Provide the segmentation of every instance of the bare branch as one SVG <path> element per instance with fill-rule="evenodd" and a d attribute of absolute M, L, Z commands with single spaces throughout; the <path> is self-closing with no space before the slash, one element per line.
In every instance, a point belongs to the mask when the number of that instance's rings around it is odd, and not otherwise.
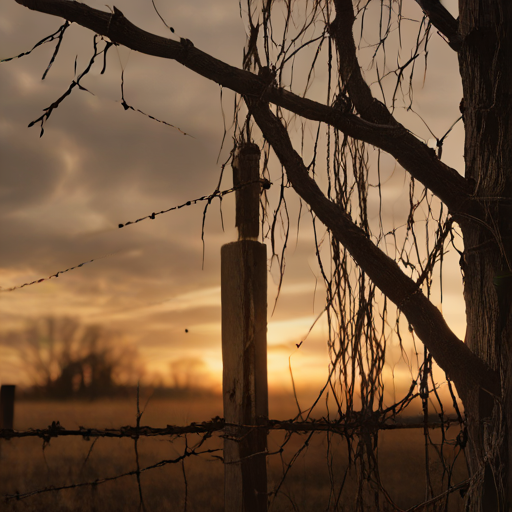
<path fill-rule="evenodd" d="M 149 55 L 175 60 L 202 76 L 249 98 L 263 99 L 308 119 L 327 123 L 349 136 L 371 144 L 389 153 L 414 177 L 441 199 L 453 213 L 468 213 L 470 202 L 469 190 L 464 178 L 437 158 L 435 151 L 429 148 L 400 124 L 387 124 L 366 121 L 357 116 L 297 95 L 277 86 L 265 77 L 229 65 L 194 47 L 193 43 L 185 38 L 179 42 L 151 34 L 135 26 L 116 7 L 113 14 L 93 9 L 82 3 L 63 0 L 15 0 L 20 4 L 34 10 L 61 17 L 86 27 L 118 44 Z"/>
<path fill-rule="evenodd" d="M 432 24 L 438 29 L 441 34 L 445 36 L 450 47 L 457 52 L 460 51 L 462 43 L 462 38 L 458 30 L 458 22 L 441 3 L 440 0 L 414 0 L 422 9 L 424 13 L 429 19 Z"/>
<path fill-rule="evenodd" d="M 356 53 L 356 48 L 353 36 L 353 27 L 355 16 L 352 0 L 335 0 L 336 16 L 330 27 L 330 33 L 335 42 L 338 56 L 340 77 L 349 96 L 361 117 L 368 121 L 380 124 L 389 124 L 393 126 L 398 126 L 397 122 L 392 116 L 385 105 L 373 97 L 370 88 L 362 76 Z"/>
<path fill-rule="evenodd" d="M 418 285 L 401 270 L 398 264 L 372 243 L 363 230 L 354 223 L 348 214 L 324 195 L 316 183 L 310 176 L 300 156 L 293 148 L 287 131 L 281 122 L 264 103 L 249 102 L 249 108 L 255 120 L 285 168 L 289 179 L 294 189 L 310 206 L 319 219 L 330 229 L 334 236 L 350 253 L 357 263 L 376 285 L 405 315 L 421 340 L 431 353 L 439 365 L 455 383 L 462 398 L 466 398 L 469 390 L 481 387 L 496 395 L 500 394 L 500 387 L 498 375 L 490 369 L 450 330 L 441 313 L 424 295 Z"/>

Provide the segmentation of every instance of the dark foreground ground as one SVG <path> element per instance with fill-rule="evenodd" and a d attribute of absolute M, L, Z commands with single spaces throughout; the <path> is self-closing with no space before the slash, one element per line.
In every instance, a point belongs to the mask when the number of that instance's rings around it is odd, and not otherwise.
<path fill-rule="evenodd" d="M 128 512 L 141 510 L 139 487 L 136 476 L 126 476 L 94 485 L 78 485 L 117 476 L 137 469 L 137 461 L 134 440 L 101 438 L 96 441 L 79 438 L 54 438 L 48 445 L 36 437 L 1 441 L 0 476 L 1 511 L 46 511 L 119 511 Z M 278 495 L 272 500 L 271 511 L 353 511 L 359 491 L 356 470 L 348 470 L 348 450 L 346 439 L 319 433 L 312 436 L 304 448 L 307 436 L 303 434 L 293 435 L 280 452 L 268 457 L 269 492 L 279 487 Z M 178 511 L 223 511 L 223 468 L 220 451 L 186 459 L 184 463 L 169 464 L 142 472 L 139 479 L 146 512 Z M 427 487 L 425 439 L 421 430 L 381 431 L 378 454 L 381 482 L 388 494 L 388 502 L 381 497 L 380 510 L 405 510 L 426 500 Z M 41 402 L 19 402 L 15 407 L 15 429 L 43 428 L 57 420 L 66 428 L 88 427 L 111 428 L 135 424 L 136 405 L 134 400 L 105 401 L 89 403 Z M 141 420 L 142 425 L 164 428 L 167 424 L 180 425 L 203 421 L 222 414 L 221 398 L 209 398 L 194 400 L 151 400 Z M 201 439 L 196 434 L 186 438 L 140 438 L 137 447 L 139 468 L 146 468 L 160 461 L 174 459 L 183 453 L 187 443 L 190 448 Z M 293 400 L 276 398 L 271 403 L 270 417 L 284 419 L 294 416 Z M 435 446 L 430 446 L 428 453 L 430 461 L 430 477 L 434 493 L 440 492 L 439 481 L 443 474 L 443 467 L 438 461 Z M 5 500 L 5 496 L 48 488 L 79 484 L 71 489 L 38 493 L 26 498 Z M 274 432 L 269 435 L 269 452 L 279 452 L 285 440 L 284 433 Z M 463 510 L 460 495 L 457 491 L 451 497 L 447 508 L 429 508 L 424 510 Z M 456 465 L 451 481 L 456 484 L 466 478 L 464 461 L 462 456 Z M 213 450 L 222 447 L 222 439 L 215 435 L 200 448 Z M 283 474 L 294 455 L 304 446 L 302 450 L 283 482 Z M 440 434 L 436 432 L 432 434 L 433 443 L 440 442 Z M 444 450 L 449 459 L 454 453 L 445 445 Z M 367 510 L 377 510 L 377 505 L 370 505 Z M 345 485 L 341 496 L 339 492 L 343 480 Z M 357 455 L 355 444 L 352 456 Z"/>

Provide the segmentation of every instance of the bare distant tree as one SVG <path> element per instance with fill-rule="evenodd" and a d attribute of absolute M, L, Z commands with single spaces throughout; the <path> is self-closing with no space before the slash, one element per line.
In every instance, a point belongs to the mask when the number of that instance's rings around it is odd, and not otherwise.
<path fill-rule="evenodd" d="M 453 382 L 465 407 L 470 485 L 467 501 L 469 511 L 511 510 L 512 504 L 512 229 L 512 1 L 459 0 L 458 18 L 453 17 L 438 0 L 416 0 L 418 36 L 406 51 L 398 41 L 399 54 L 390 56 L 386 42 L 395 28 L 402 37 L 403 10 L 412 0 L 318 0 L 302 2 L 265 0 L 242 3 L 248 34 L 242 67 L 234 67 L 195 47 L 189 39 L 173 40 L 148 33 L 127 20 L 120 10 L 100 11 L 79 2 L 64 0 L 16 0 L 20 5 L 82 25 L 104 38 L 104 47 L 95 50 L 95 57 L 115 43 L 145 54 L 172 60 L 238 94 L 236 140 L 263 140 L 266 154 L 274 153 L 283 167 L 282 198 L 289 184 L 309 208 L 316 227 L 318 220 L 328 228 L 327 244 L 330 262 L 319 259 L 326 285 L 332 368 L 330 387 L 338 400 L 340 415 L 354 414 L 356 396 L 360 396 L 361 414 L 368 418 L 382 410 L 386 332 L 390 324 L 400 336 L 399 323 L 388 315 L 392 302 L 425 348 L 420 391 L 427 394 L 432 357 Z M 437 151 L 429 147 L 398 120 L 397 101 L 400 96 L 405 110 L 414 105 L 408 82 L 433 32 L 432 24 L 446 41 L 446 50 L 457 54 L 464 99 L 460 106 L 465 132 L 465 168 L 456 171 L 441 160 L 444 137 L 437 137 Z M 465 343 L 449 327 L 430 296 L 433 272 L 454 232 L 461 235 L 464 247 L 453 247 L 460 251 L 467 319 Z M 379 168 L 370 173 L 369 147 L 391 156 L 405 171 L 410 183 L 410 210 L 399 237 L 397 225 L 391 232 L 369 222 L 368 197 L 374 198 L 380 210 L 384 205 Z M 375 5 L 381 11 L 373 28 L 373 62 L 383 62 L 369 86 L 360 66 L 359 39 L 364 40 L 367 11 Z M 370 461 L 362 470 L 370 485 L 379 485 L 374 445 L 363 438 L 358 446 Z M 322 94 L 309 94 L 312 79 L 320 65 L 328 77 Z M 417 237 L 417 216 L 423 207 L 431 230 L 424 241 Z M 62 98 L 51 105 L 36 122 L 43 125 L 57 106 L 82 79 L 81 74 Z M 313 133 L 313 152 L 303 151 L 304 133 Z M 391 95 L 380 86 L 388 76 L 397 77 Z M 299 80 L 297 61 L 309 58 L 305 74 Z M 45 379 L 55 379 L 57 374 L 52 361 Z M 365 508 L 362 490 L 357 501 L 359 509 Z M 283 198 L 278 215 L 286 218 Z M 395 246 L 388 256 L 388 241 Z M 386 300 L 377 300 L 379 289 Z"/>
<path fill-rule="evenodd" d="M 19 354 L 21 361 L 20 368 L 31 382 L 33 391 L 43 396 L 58 398 L 83 397 L 91 398 L 107 396 L 123 385 L 135 385 L 142 375 L 143 369 L 135 348 L 123 342 L 121 337 L 98 326 L 83 326 L 70 317 L 58 318 L 48 317 L 30 321 L 25 330 L 9 333 L 3 343 L 7 343 Z"/>
<path fill-rule="evenodd" d="M 190 357 L 186 357 L 171 361 L 169 364 L 173 386 L 175 389 L 183 391 L 190 391 L 197 389 L 204 388 L 206 383 L 201 380 L 204 376 L 205 365 L 204 361 L 198 358 Z"/>

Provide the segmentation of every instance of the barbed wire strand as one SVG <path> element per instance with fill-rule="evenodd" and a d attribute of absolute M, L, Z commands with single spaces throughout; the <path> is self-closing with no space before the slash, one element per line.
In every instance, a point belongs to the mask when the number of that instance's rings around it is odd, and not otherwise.
<path fill-rule="evenodd" d="M 174 459 L 166 459 L 140 469 L 137 469 L 110 477 L 99 478 L 93 481 L 82 482 L 60 486 L 51 486 L 23 493 L 16 492 L 16 494 L 4 495 L 4 499 L 7 501 L 15 499 L 20 500 L 36 495 L 45 493 L 90 486 L 94 486 L 119 479 L 128 476 L 133 476 L 149 470 L 156 469 L 171 464 L 175 464 L 180 462 L 184 459 L 188 457 L 219 452 L 223 449 L 206 449 L 201 451 L 197 451 L 193 449 L 187 448 L 183 454 Z"/>
<path fill-rule="evenodd" d="M 185 136 L 188 136 L 194 138 L 191 134 L 187 133 L 181 129 L 179 127 L 165 121 L 159 119 L 151 115 L 146 113 L 143 111 L 128 104 L 125 99 L 124 92 L 124 69 L 121 74 L 121 96 L 122 94 L 121 104 L 125 110 L 131 110 L 139 113 L 149 118 L 150 119 L 170 127 L 177 130 Z"/>
<path fill-rule="evenodd" d="M 80 426 L 76 429 L 67 429 L 62 426 L 59 421 L 55 421 L 45 429 L 32 429 L 24 430 L 0 429 L 0 439 L 7 439 L 33 437 L 39 437 L 48 443 L 52 438 L 63 437 L 81 437 L 85 440 L 102 437 L 111 438 L 134 438 L 138 436 L 150 437 L 171 436 L 180 436 L 188 434 L 210 434 L 223 430 L 227 427 L 237 427 L 245 429 L 258 429 L 304 433 L 313 431 L 337 433 L 344 436 L 352 435 L 362 428 L 366 428 L 365 417 L 346 420 L 334 420 L 328 421 L 324 419 L 303 421 L 289 420 L 270 420 L 260 425 L 244 425 L 227 422 L 222 418 L 218 417 L 199 423 L 193 422 L 185 426 L 152 427 L 148 426 L 112 428 L 100 429 Z M 426 426 L 424 421 L 398 422 L 390 422 L 390 418 L 374 423 L 375 429 L 386 430 L 422 429 Z M 429 429 L 447 428 L 460 422 L 457 417 L 448 417 L 442 421 L 429 421 L 427 425 Z"/>
<path fill-rule="evenodd" d="M 140 475 L 144 472 L 171 464 L 182 463 L 182 471 L 185 459 L 192 456 L 211 454 L 214 460 L 224 460 L 220 455 L 212 455 L 224 451 L 220 448 L 199 450 L 215 431 L 221 434 L 226 427 L 236 427 L 249 430 L 262 429 L 269 431 L 287 431 L 287 443 L 291 435 L 308 433 L 307 439 L 287 464 L 282 458 L 283 476 L 271 495 L 275 498 L 292 466 L 307 447 L 312 435 L 317 432 L 333 433 L 346 437 L 351 437 L 367 427 L 366 418 L 362 416 L 349 421 L 329 421 L 325 420 L 295 421 L 268 420 L 264 425 L 242 425 L 226 422 L 218 416 L 209 421 L 181 426 L 173 426 L 169 425 L 165 428 L 157 428 L 139 425 L 122 427 L 118 429 L 105 429 L 85 428 L 80 426 L 78 430 L 67 430 L 56 420 L 46 429 L 30 429 L 26 431 L 19 431 L 8 429 L 0 429 L 0 439 L 6 439 L 30 437 L 41 437 L 47 446 L 52 438 L 73 436 L 89 440 L 94 437 L 93 445 L 99 437 L 122 438 L 132 438 L 136 441 L 141 437 L 165 436 L 178 437 L 190 434 L 201 434 L 200 440 L 191 448 L 186 441 L 183 453 L 174 459 L 166 459 L 142 468 L 138 463 L 136 469 L 108 477 L 98 478 L 94 480 L 58 486 L 50 486 L 22 493 L 7 494 L 2 497 L 7 501 L 24 499 L 40 494 L 84 487 L 92 487 L 128 476 L 137 476 L 139 489 L 141 493 Z M 422 421 L 406 423 L 389 423 L 387 418 L 375 424 L 375 428 L 381 430 L 410 429 L 423 429 L 426 424 Z M 428 427 L 433 429 L 440 428 L 447 428 L 451 425 L 460 423 L 458 418 L 447 418 L 442 421 L 429 422 Z M 452 487 L 449 492 L 466 487 L 467 481 Z M 265 454 L 270 455 L 283 454 L 283 446 L 278 451 Z M 138 407 L 138 420 L 142 416 Z"/>
<path fill-rule="evenodd" d="M 267 179 L 261 179 L 255 181 L 247 182 L 222 191 L 216 190 L 211 194 L 202 196 L 198 198 L 187 201 L 184 203 L 158 212 L 154 212 L 151 214 L 133 221 L 118 224 L 118 228 L 122 228 L 149 219 L 154 220 L 156 216 L 196 204 L 202 201 L 208 201 L 208 205 L 216 197 L 221 198 L 226 195 L 234 192 L 242 188 L 256 183 L 260 183 L 264 189 L 268 189 L 272 185 Z M 87 264 L 112 256 L 115 252 L 103 256 L 97 257 L 79 264 L 57 272 L 46 278 L 42 278 L 6 289 L 0 288 L 0 292 L 10 292 L 28 286 L 34 285 L 55 278 L 59 277 L 59 275 L 82 267 Z"/>

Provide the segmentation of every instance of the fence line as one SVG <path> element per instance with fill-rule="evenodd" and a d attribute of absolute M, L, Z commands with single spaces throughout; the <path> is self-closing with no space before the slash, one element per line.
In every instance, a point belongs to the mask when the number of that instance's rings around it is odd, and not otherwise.
<path fill-rule="evenodd" d="M 142 415 L 137 404 L 137 425 L 103 429 L 79 427 L 78 429 L 67 429 L 56 420 L 45 429 L 14 430 L 12 426 L 0 429 L 0 441 L 21 438 L 37 437 L 43 440 L 43 448 L 50 443 L 52 438 L 63 437 L 80 437 L 87 441 L 94 439 L 86 459 L 87 460 L 98 438 L 126 438 L 134 441 L 137 454 L 137 441 L 143 437 L 157 437 L 186 438 L 189 434 L 201 435 L 200 439 L 192 446 L 186 441 L 183 453 L 172 459 L 164 459 L 152 464 L 142 467 L 137 463 L 137 468 L 132 470 L 106 477 L 101 477 L 91 481 L 78 482 L 57 486 L 53 485 L 42 488 L 2 495 L 4 501 L 22 500 L 36 495 L 79 488 L 92 487 L 131 476 L 137 476 L 142 510 L 144 510 L 140 477 L 142 473 L 169 465 L 183 463 L 187 458 L 211 454 L 212 459 L 220 461 L 225 465 L 242 461 L 225 461 L 222 448 L 204 448 L 204 443 L 217 433 L 220 438 L 241 441 L 233 429 L 239 429 L 246 437 L 249 432 L 266 431 L 284 431 L 288 434 L 308 435 L 305 443 L 285 466 L 281 480 L 273 491 L 267 493 L 269 498 L 276 498 L 289 471 L 304 448 L 308 446 L 311 436 L 317 433 L 334 434 L 351 440 L 354 436 L 364 437 L 381 430 L 441 429 L 445 431 L 452 426 L 463 424 L 461 416 L 441 416 L 441 420 L 431 421 L 425 416 L 422 421 L 396 422 L 396 416 L 419 395 L 412 392 L 412 385 L 411 390 L 403 400 L 393 406 L 383 410 L 374 412 L 370 417 L 364 412 L 356 413 L 333 420 L 324 418 L 318 419 L 300 420 L 301 414 L 290 420 L 267 420 L 255 425 L 226 422 L 224 418 L 217 416 L 208 421 L 195 422 L 182 426 L 171 425 L 161 428 L 139 425 Z M 412 512 L 447 498 L 451 494 L 457 491 L 463 492 L 471 485 L 468 479 L 451 486 L 445 491 L 406 511 Z M 247 457 L 258 455 L 270 456 L 282 454 L 286 440 L 276 451 L 251 454 Z M 463 450 L 465 443 L 464 436 L 459 434 L 454 444 Z M 398 510 L 402 510 L 394 504 L 386 492 L 387 500 Z"/>
<path fill-rule="evenodd" d="M 0 429 L 0 439 L 38 437 L 44 439 L 44 445 L 48 444 L 53 437 L 81 437 L 85 440 L 96 438 L 93 444 L 99 437 L 116 438 L 131 438 L 136 444 L 140 437 L 172 436 L 177 437 L 193 434 L 202 435 L 199 441 L 191 447 L 186 443 L 183 453 L 172 459 L 165 459 L 144 467 L 137 465 L 136 469 L 108 477 L 98 478 L 94 480 L 58 486 L 50 486 L 21 493 L 17 491 L 13 494 L 7 494 L 3 496 L 4 501 L 20 500 L 44 493 L 94 486 L 130 476 L 137 476 L 140 493 L 140 477 L 141 473 L 168 465 L 182 463 L 190 457 L 210 454 L 213 458 L 226 463 L 220 453 L 224 452 L 222 448 L 201 449 L 206 441 L 215 433 L 231 427 L 243 428 L 245 432 L 263 429 L 267 431 L 286 431 L 291 434 L 309 434 L 305 447 L 314 432 L 333 433 L 349 438 L 355 435 L 363 435 L 370 430 L 425 429 L 446 429 L 455 424 L 460 424 L 460 418 L 447 418 L 443 421 L 399 423 L 390 423 L 390 418 L 369 423 L 367 417 L 362 416 L 351 421 L 329 421 L 325 419 L 305 421 L 287 420 L 289 421 L 269 420 L 264 424 L 256 425 L 244 425 L 228 423 L 222 418 L 216 417 L 209 421 L 181 426 L 168 425 L 165 429 L 146 426 L 127 426 L 116 429 L 101 429 L 80 427 L 76 430 L 69 430 L 60 425 L 60 421 L 54 421 L 47 429 L 31 429 L 23 431 L 8 429 Z M 411 511 L 446 498 L 449 494 L 466 489 L 469 485 L 469 479 L 450 487 L 446 491 L 422 504 L 412 507 Z M 288 471 L 295 462 L 295 456 L 288 464 L 282 480 L 274 491 L 268 493 L 269 497 L 277 495 Z M 266 449 L 265 456 L 282 454 L 282 446 L 277 451 L 269 453 Z"/>
<path fill-rule="evenodd" d="M 23 493 L 17 492 L 13 494 L 4 495 L 4 499 L 8 501 L 13 499 L 18 500 L 24 499 L 35 495 L 58 491 L 83 487 L 94 486 L 116 480 L 128 476 L 137 476 L 139 488 L 141 491 L 140 478 L 140 474 L 147 471 L 165 466 L 169 464 L 176 464 L 181 462 L 185 459 L 192 456 L 197 456 L 222 452 L 222 448 L 212 449 L 206 449 L 199 451 L 196 450 L 208 439 L 209 435 L 207 433 L 195 447 L 190 449 L 187 445 L 183 454 L 173 459 L 166 459 L 142 468 L 138 465 L 137 469 L 120 474 L 111 477 L 99 478 L 92 481 L 76 483 L 60 486 L 51 486 Z"/>
<path fill-rule="evenodd" d="M 103 429 L 79 427 L 79 429 L 67 429 L 62 426 L 59 421 L 55 421 L 45 429 L 32 429 L 24 430 L 0 429 L 0 439 L 5 439 L 37 437 L 49 442 L 51 438 L 77 436 L 86 439 L 103 437 L 110 438 L 126 438 L 168 436 L 179 436 L 189 434 L 199 434 L 219 432 L 228 427 L 240 427 L 251 430 L 285 431 L 297 433 L 318 432 L 326 432 L 338 434 L 342 436 L 350 436 L 369 429 L 369 422 L 363 418 L 345 423 L 335 420 L 328 421 L 324 420 L 296 421 L 269 420 L 265 423 L 257 425 L 244 425 L 226 422 L 223 418 L 218 417 L 208 421 L 181 426 L 168 425 L 164 428 L 145 426 L 136 427 L 130 426 Z M 389 419 L 374 423 L 370 430 L 422 429 L 426 427 L 430 429 L 448 428 L 454 425 L 461 425 L 458 418 L 448 418 L 443 421 L 421 422 L 423 421 L 389 423 Z"/>

